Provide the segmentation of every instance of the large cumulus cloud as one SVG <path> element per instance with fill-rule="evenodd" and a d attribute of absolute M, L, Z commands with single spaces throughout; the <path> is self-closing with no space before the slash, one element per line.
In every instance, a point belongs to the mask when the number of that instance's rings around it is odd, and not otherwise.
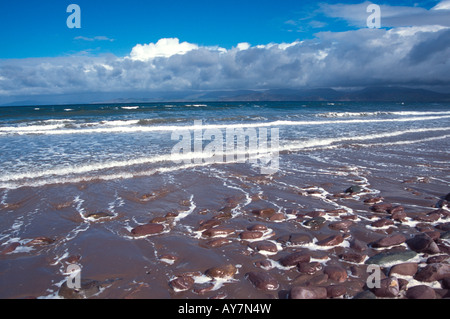
<path fill-rule="evenodd" d="M 425 25 L 410 27 L 399 27 L 388 29 L 361 29 L 342 32 L 319 32 L 314 39 L 289 43 L 253 45 L 242 43 L 233 48 L 207 47 L 174 39 L 163 39 L 155 43 L 135 45 L 128 56 L 75 56 L 39 59 L 0 60 L 0 95 L 7 96 L 42 94 L 62 94 L 82 92 L 103 92 L 195 90 L 254 89 L 313 87 L 354 87 L 380 85 L 450 86 L 450 64 L 448 60 L 450 53 L 450 28 L 446 26 Z"/>

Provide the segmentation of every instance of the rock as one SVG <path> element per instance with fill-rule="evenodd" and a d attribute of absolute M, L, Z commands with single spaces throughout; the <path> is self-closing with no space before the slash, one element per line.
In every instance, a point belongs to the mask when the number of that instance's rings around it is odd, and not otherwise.
<path fill-rule="evenodd" d="M 304 225 L 308 227 L 314 228 L 318 228 L 323 225 L 326 221 L 326 219 L 322 217 L 316 217 L 314 218 L 313 218 L 304 222 Z"/>
<path fill-rule="evenodd" d="M 429 264 L 426 266 L 420 269 L 419 270 L 414 277 L 416 280 L 424 282 L 431 282 L 441 280 L 447 277 L 450 277 L 450 264 L 442 263 L 437 263 L 433 264 Z"/>
<path fill-rule="evenodd" d="M 296 286 L 291 289 L 290 294 L 290 299 L 326 299 L 327 297 L 327 289 L 323 287 L 308 287 Z"/>
<path fill-rule="evenodd" d="M 381 204 L 376 204 L 370 207 L 372 211 L 377 212 L 387 213 L 388 211 L 388 210 L 392 209 L 392 204 L 386 203 L 379 203 Z"/>
<path fill-rule="evenodd" d="M 263 218 L 269 218 L 275 214 L 275 210 L 271 208 L 266 208 L 268 209 L 257 209 L 252 211 L 252 215 L 253 214 L 257 216 Z"/>
<path fill-rule="evenodd" d="M 239 234 L 240 238 L 244 240 L 251 240 L 261 238 L 263 235 L 263 233 L 259 231 L 245 231 Z"/>
<path fill-rule="evenodd" d="M 402 244 L 403 243 L 407 240 L 406 239 L 403 235 L 400 234 L 396 234 L 394 235 L 382 238 L 372 243 L 371 246 L 375 248 L 381 248 L 393 246 Z"/>
<path fill-rule="evenodd" d="M 445 232 L 446 232 L 450 231 L 450 222 L 448 223 L 446 223 L 440 224 L 434 227 L 436 228 Z"/>
<path fill-rule="evenodd" d="M 448 193 L 444 198 L 444 200 L 449 201 L 450 201 L 450 193 Z"/>
<path fill-rule="evenodd" d="M 328 275 L 329 279 L 341 283 L 346 281 L 348 277 L 347 272 L 344 268 L 337 266 L 326 266 L 324 269 L 324 273 Z"/>
<path fill-rule="evenodd" d="M 350 187 L 345 190 L 345 193 L 351 193 L 349 194 L 359 193 L 363 191 L 362 187 L 361 187 L 357 185 L 354 185 Z"/>
<path fill-rule="evenodd" d="M 392 298 L 397 297 L 400 291 L 399 286 L 399 284 L 397 278 L 393 277 L 388 277 L 390 278 L 385 278 L 380 280 L 380 288 L 373 288 L 372 290 L 374 294 L 378 297 L 385 297 Z"/>
<path fill-rule="evenodd" d="M 277 245 L 272 242 L 268 241 L 261 241 L 259 242 L 250 244 L 249 246 L 254 250 L 261 252 L 277 253 L 278 252 L 278 248 Z"/>
<path fill-rule="evenodd" d="M 212 268 L 206 270 L 205 275 L 212 278 L 219 278 L 224 279 L 229 278 L 233 278 L 237 271 L 237 269 L 234 265 L 230 264 L 226 265 Z"/>
<path fill-rule="evenodd" d="M 443 239 L 450 239 L 450 231 L 446 231 L 446 232 L 440 235 L 440 238 Z"/>
<path fill-rule="evenodd" d="M 203 232 L 203 236 L 208 237 L 214 238 L 215 237 L 225 237 L 233 233 L 234 233 L 234 229 L 224 228 L 210 228 L 212 229 L 208 229 Z"/>
<path fill-rule="evenodd" d="M 374 227 L 379 228 L 387 226 L 394 225 L 394 222 L 390 219 L 384 218 L 382 218 L 376 221 L 371 223 L 371 226 Z"/>
<path fill-rule="evenodd" d="M 446 255 L 439 255 L 437 256 L 429 257 L 426 262 L 427 264 L 438 263 L 445 263 L 449 261 L 450 261 L 450 256 Z"/>
<path fill-rule="evenodd" d="M 55 240 L 47 237 L 37 237 L 35 238 L 26 244 L 26 246 L 42 246 L 49 245 L 55 242 Z"/>
<path fill-rule="evenodd" d="M 308 263 L 310 260 L 310 254 L 307 252 L 302 251 L 298 252 L 295 252 L 281 258 L 279 261 L 280 264 L 285 267 L 295 266 L 300 263 Z"/>
<path fill-rule="evenodd" d="M 384 198 L 382 197 L 372 197 L 374 198 L 369 198 L 364 200 L 364 203 L 369 204 L 373 204 L 378 203 L 384 200 Z"/>
<path fill-rule="evenodd" d="M 341 285 L 332 285 L 327 287 L 326 286 L 327 293 L 327 297 L 330 298 L 336 298 L 344 295 L 347 293 L 347 289 L 345 286 Z"/>
<path fill-rule="evenodd" d="M 163 232 L 164 228 L 165 227 L 161 224 L 147 224 L 143 225 L 140 225 L 131 230 L 131 234 L 136 237 L 146 236 L 151 235 L 157 234 Z"/>
<path fill-rule="evenodd" d="M 342 208 L 343 209 L 328 210 L 324 212 L 325 214 L 330 215 L 337 215 L 347 213 L 347 210 L 346 210 Z"/>
<path fill-rule="evenodd" d="M 442 282 L 442 288 L 446 289 L 450 289 L 450 277 L 447 277 L 443 279 Z"/>
<path fill-rule="evenodd" d="M 273 269 L 274 267 L 270 261 L 266 259 L 267 260 L 263 260 L 261 261 L 255 262 L 255 266 L 263 269 L 268 270 Z"/>
<path fill-rule="evenodd" d="M 415 217 L 414 220 L 424 222 L 434 222 L 440 219 L 440 214 L 436 213 L 431 213 L 429 214 L 422 214 Z"/>
<path fill-rule="evenodd" d="M 0 253 L 0 255 L 5 255 L 12 252 L 18 247 L 20 246 L 20 243 L 18 242 L 14 242 L 12 243 L 7 245 Z"/>
<path fill-rule="evenodd" d="M 367 256 L 367 255 L 355 253 L 344 253 L 339 255 L 339 258 L 345 261 L 350 262 L 357 263 L 361 263 L 364 261 Z"/>
<path fill-rule="evenodd" d="M 357 239 L 353 239 L 350 243 L 350 248 L 351 248 L 356 251 L 362 252 L 366 250 L 368 248 L 366 243 L 363 242 Z"/>
<path fill-rule="evenodd" d="M 400 205 L 398 206 L 392 207 L 387 209 L 387 212 L 391 214 L 391 215 L 395 213 L 404 212 L 404 207 Z"/>
<path fill-rule="evenodd" d="M 426 231 L 425 234 L 427 234 L 433 241 L 437 241 L 440 238 L 441 234 L 439 231 Z"/>
<path fill-rule="evenodd" d="M 110 213 L 106 212 L 97 212 L 95 213 L 91 213 L 86 216 L 86 218 L 97 219 L 105 218 L 109 218 L 114 217 L 114 215 Z"/>
<path fill-rule="evenodd" d="M 172 288 L 176 291 L 184 291 L 188 290 L 192 288 L 195 282 L 193 278 L 189 276 L 180 276 L 170 281 L 170 284 Z"/>
<path fill-rule="evenodd" d="M 179 259 L 178 258 L 176 255 L 170 254 L 164 254 L 160 256 L 159 259 L 164 262 L 170 264 L 172 264 Z"/>
<path fill-rule="evenodd" d="M 322 269 L 322 265 L 318 262 L 313 262 L 311 263 L 299 263 L 297 266 L 299 272 L 303 274 L 313 275 Z"/>
<path fill-rule="evenodd" d="M 209 219 L 211 220 L 203 221 L 201 222 L 199 227 L 198 228 L 199 231 L 203 231 L 218 226 L 222 223 L 220 220 L 214 219 Z"/>
<path fill-rule="evenodd" d="M 250 272 L 246 274 L 246 276 L 251 283 L 258 289 L 271 291 L 276 290 L 280 287 L 278 282 L 273 276 L 266 272 Z"/>
<path fill-rule="evenodd" d="M 333 235 L 317 242 L 316 244 L 320 246 L 335 246 L 341 244 L 344 240 L 344 238 L 340 235 Z"/>
<path fill-rule="evenodd" d="M 417 272 L 418 268 L 418 264 L 416 263 L 401 263 L 403 264 L 399 264 L 395 265 L 390 269 L 389 276 L 392 276 L 396 274 L 401 275 L 408 276 L 412 276 Z"/>
<path fill-rule="evenodd" d="M 308 216 L 312 218 L 321 217 L 325 215 L 325 212 L 323 211 L 312 211 L 314 212 L 310 212 L 304 215 L 307 216 Z"/>
<path fill-rule="evenodd" d="M 193 292 L 197 294 L 202 295 L 209 292 L 213 290 L 215 286 L 214 283 L 208 282 L 206 283 L 198 284 L 194 285 Z"/>
<path fill-rule="evenodd" d="M 67 285 L 67 281 L 64 282 L 58 292 L 59 296 L 65 299 L 86 299 L 92 297 L 100 292 L 101 285 L 98 281 L 86 279 L 81 278 L 81 288 L 77 289 L 69 288 Z"/>
<path fill-rule="evenodd" d="M 400 221 L 401 222 L 406 221 L 407 215 L 404 211 L 397 211 L 392 213 L 391 214 L 391 219 L 396 221 Z"/>
<path fill-rule="evenodd" d="M 424 233 L 420 234 L 419 234 L 412 238 L 406 241 L 407 244 L 410 249 L 416 252 L 422 253 L 426 253 L 435 254 L 440 252 L 439 248 L 436 244 L 431 237 Z"/>
<path fill-rule="evenodd" d="M 312 236 L 306 233 L 297 233 L 295 234 L 291 234 L 289 238 L 289 242 L 293 245 L 301 245 L 305 244 L 313 242 L 312 241 Z"/>
<path fill-rule="evenodd" d="M 263 232 L 268 230 L 268 227 L 264 225 L 260 224 L 257 224 L 247 227 L 247 230 L 250 231 L 263 231 Z"/>
<path fill-rule="evenodd" d="M 331 223 L 327 226 L 331 229 L 338 231 L 343 231 L 348 230 L 349 227 L 353 225 L 353 222 L 349 220 L 342 220 L 344 221 L 339 221 Z"/>
<path fill-rule="evenodd" d="M 425 285 L 420 285 L 409 288 L 406 293 L 406 297 L 409 299 L 436 299 L 436 294 L 433 288 L 430 287 Z"/>
<path fill-rule="evenodd" d="M 286 219 L 283 213 L 276 213 L 270 217 L 269 220 L 269 221 L 276 222 L 284 221 Z"/>
<path fill-rule="evenodd" d="M 355 299 L 377 299 L 376 295 L 370 291 L 368 289 L 357 294 L 352 298 Z"/>
<path fill-rule="evenodd" d="M 409 283 L 409 280 L 404 279 L 402 278 L 398 278 L 399 288 L 400 291 L 406 291 L 407 287 Z"/>
<path fill-rule="evenodd" d="M 228 239 L 224 238 L 220 238 L 218 239 L 212 240 L 208 242 L 207 241 L 207 245 L 211 247 L 212 248 L 216 248 L 224 246 L 228 244 L 232 243 L 232 241 Z"/>
<path fill-rule="evenodd" d="M 406 251 L 384 252 L 378 254 L 373 256 L 366 260 L 365 264 L 376 264 L 380 265 L 388 263 L 403 261 L 406 261 L 413 258 L 417 255 L 416 253 L 412 251 L 406 250 Z"/>

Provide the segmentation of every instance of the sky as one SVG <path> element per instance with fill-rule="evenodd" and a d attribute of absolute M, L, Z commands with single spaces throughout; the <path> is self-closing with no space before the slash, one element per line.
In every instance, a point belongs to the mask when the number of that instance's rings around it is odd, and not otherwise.
<path fill-rule="evenodd" d="M 49 0 L 33 1 L 1 0 L 0 8 L 0 104 L 42 96 L 91 94 L 91 96 L 121 92 L 121 97 L 141 96 L 160 91 L 258 90 L 280 88 L 309 88 L 332 87 L 338 89 L 352 89 L 368 86 L 393 86 L 420 87 L 450 93 L 450 1 L 338 1 L 315 2 L 296 0 L 193 0 L 187 1 L 119 0 Z M 380 26 L 369 25 L 367 20 L 375 11 L 366 11 L 372 3 L 380 8 Z M 70 4 L 77 4 L 79 11 L 67 10 Z M 79 27 L 71 28 L 69 24 L 77 22 Z"/>

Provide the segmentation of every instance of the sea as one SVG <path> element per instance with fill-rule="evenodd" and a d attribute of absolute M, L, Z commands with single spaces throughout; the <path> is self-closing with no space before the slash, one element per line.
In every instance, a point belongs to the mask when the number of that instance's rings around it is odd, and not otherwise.
<path fill-rule="evenodd" d="M 302 248 L 323 252 L 314 245 L 316 240 L 335 231 L 326 227 L 313 231 L 303 225 L 298 216 L 312 211 L 343 210 L 349 215 L 356 215 L 356 227 L 346 235 L 366 241 L 381 234 L 368 227 L 371 212 L 362 199 L 382 196 L 385 201 L 404 206 L 411 214 L 425 212 L 450 192 L 450 103 L 349 102 L 173 102 L 163 103 L 101 104 L 0 107 L 0 298 L 61 298 L 60 289 L 67 280 L 67 264 L 76 262 L 81 268 L 81 277 L 100 283 L 92 298 L 205 298 L 216 297 L 251 298 L 280 297 L 280 291 L 290 289 L 294 275 L 276 263 L 279 256 L 292 247 L 276 239 L 302 230 L 312 236 L 312 243 Z M 274 243 L 278 250 L 275 256 L 261 253 L 238 235 L 255 223 L 267 226 L 260 239 Z M 261 269 L 261 260 L 268 260 L 280 288 L 267 291 L 259 289 L 245 274 Z M 205 270 L 225 264 L 233 264 L 238 269 L 232 280 L 219 280 L 205 276 Z M 201 227 L 207 220 L 218 220 L 216 227 L 231 230 L 219 233 L 224 242 L 213 244 Z M 165 230 L 156 234 L 134 237 L 133 228 L 150 222 L 163 224 Z M 178 289 L 170 282 L 187 272 L 195 279 L 194 288 Z M 354 185 L 359 186 L 360 193 L 347 195 L 346 189 Z M 338 252 L 332 252 L 324 262 L 338 261 Z M 258 213 L 262 208 L 274 212 L 268 219 Z M 405 233 L 414 228 L 413 223 L 400 225 Z M 348 286 L 348 295 L 356 294 L 358 289 Z M 350 249 L 345 240 L 340 249 Z"/>

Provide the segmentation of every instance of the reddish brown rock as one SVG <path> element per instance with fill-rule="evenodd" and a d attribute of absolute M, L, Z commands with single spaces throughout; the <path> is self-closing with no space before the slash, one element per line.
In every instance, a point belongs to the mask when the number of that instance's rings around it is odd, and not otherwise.
<path fill-rule="evenodd" d="M 261 241 L 259 242 L 250 244 L 249 246 L 254 250 L 256 250 L 262 252 L 267 252 L 274 253 L 278 252 L 278 248 L 277 245 L 272 242 L 268 241 Z"/>
<path fill-rule="evenodd" d="M 154 217 L 151 221 L 150 219 L 150 223 L 161 224 L 165 223 L 167 221 L 166 217 L 165 217 L 157 216 L 159 217 Z"/>
<path fill-rule="evenodd" d="M 346 281 L 348 277 L 347 272 L 344 268 L 337 266 L 326 266 L 324 269 L 324 273 L 328 275 L 329 279 L 341 283 Z"/>
<path fill-rule="evenodd" d="M 257 224 L 247 227 L 247 230 L 250 231 L 264 231 L 268 230 L 268 227 L 264 225 L 260 224 Z"/>
<path fill-rule="evenodd" d="M 403 211 L 397 211 L 392 213 L 391 214 L 391 219 L 393 220 L 402 222 L 406 220 L 407 216 L 407 214 Z"/>
<path fill-rule="evenodd" d="M 340 235 L 333 235 L 317 242 L 317 245 L 322 246 L 335 246 L 341 244 L 344 240 L 344 238 Z"/>
<path fill-rule="evenodd" d="M 321 217 L 325 215 L 325 212 L 323 211 L 312 211 L 314 212 L 310 212 L 304 215 L 311 217 L 312 218 Z"/>
<path fill-rule="evenodd" d="M 308 287 L 296 286 L 291 289 L 290 294 L 290 299 L 326 299 L 327 297 L 327 289 L 323 287 Z"/>
<path fill-rule="evenodd" d="M 326 214 L 331 215 L 335 215 L 344 214 L 348 212 L 344 209 L 337 209 L 335 210 L 328 210 L 324 212 Z"/>
<path fill-rule="evenodd" d="M 0 253 L 0 255 L 5 255 L 12 252 L 18 247 L 20 246 L 20 243 L 16 242 L 14 242 L 10 244 L 5 247 Z"/>
<path fill-rule="evenodd" d="M 392 298 L 397 297 L 400 291 L 399 283 L 398 282 L 397 278 L 393 277 L 388 277 L 390 278 L 381 279 L 380 282 L 380 287 L 378 288 L 373 288 L 372 290 L 374 294 L 378 297 L 385 297 Z"/>
<path fill-rule="evenodd" d="M 448 223 L 446 223 L 440 224 L 436 226 L 435 227 L 435 228 L 446 232 L 449 231 L 450 231 L 450 222 Z"/>
<path fill-rule="evenodd" d="M 295 252 L 281 258 L 279 261 L 280 264 L 285 267 L 295 266 L 300 263 L 305 263 L 309 262 L 311 257 L 309 253 L 305 251 L 301 251 L 299 252 Z"/>
<path fill-rule="evenodd" d="M 330 298 L 335 298 L 340 297 L 346 294 L 347 293 L 347 289 L 345 286 L 341 285 L 333 285 L 326 287 L 327 293 L 327 297 Z"/>
<path fill-rule="evenodd" d="M 233 233 L 234 233 L 234 229 L 224 228 L 210 228 L 212 229 L 208 229 L 203 232 L 203 236 L 208 237 L 214 238 L 215 237 L 224 237 L 228 236 Z"/>
<path fill-rule="evenodd" d="M 294 245 L 300 245 L 313 242 L 312 241 L 312 237 L 310 234 L 304 233 L 298 233 L 294 234 L 291 234 L 289 237 L 289 242 Z"/>
<path fill-rule="evenodd" d="M 388 210 L 392 209 L 392 204 L 386 203 L 379 203 L 381 204 L 376 204 L 370 207 L 372 211 L 377 212 L 382 212 L 387 213 L 388 211 Z"/>
<path fill-rule="evenodd" d="M 276 212 L 275 210 L 271 208 L 266 208 L 268 209 L 257 209 L 252 211 L 252 215 L 253 214 L 259 217 L 264 218 L 269 218 L 275 214 Z"/>
<path fill-rule="evenodd" d="M 322 269 L 322 265 L 318 262 L 314 262 L 310 263 L 299 263 L 297 266 L 299 272 L 305 274 L 312 275 L 316 273 Z"/>
<path fill-rule="evenodd" d="M 136 237 L 152 235 L 157 234 L 163 232 L 164 228 L 165 227 L 161 224 L 147 224 L 143 225 L 140 225 L 131 230 L 131 234 Z"/>
<path fill-rule="evenodd" d="M 270 217 L 269 220 L 270 221 L 275 222 L 280 221 L 284 221 L 285 219 L 285 217 L 283 213 L 276 213 Z"/>
<path fill-rule="evenodd" d="M 436 213 L 431 213 L 429 214 L 422 214 L 415 217 L 414 219 L 418 221 L 425 222 L 434 222 L 440 219 L 440 214 Z"/>
<path fill-rule="evenodd" d="M 198 228 L 199 231 L 201 231 L 209 229 L 220 225 L 221 223 L 221 221 L 216 219 L 209 219 L 211 220 L 203 221 L 201 222 L 199 227 Z"/>
<path fill-rule="evenodd" d="M 434 254 L 439 253 L 440 249 L 439 248 L 436 244 L 431 237 L 424 233 L 420 234 L 419 234 L 412 238 L 406 241 L 407 244 L 411 250 L 418 252 L 429 253 Z"/>
<path fill-rule="evenodd" d="M 407 240 L 406 239 L 403 235 L 399 234 L 395 234 L 395 235 L 385 237 L 378 240 L 372 243 L 371 246 L 375 248 L 381 248 L 393 246 L 402 244 L 403 243 Z"/>
<path fill-rule="evenodd" d="M 339 258 L 345 261 L 350 262 L 357 263 L 361 263 L 364 261 L 367 256 L 367 255 L 355 253 L 344 253 L 339 255 Z"/>
<path fill-rule="evenodd" d="M 394 206 L 396 207 L 392 207 L 388 209 L 387 208 L 387 212 L 391 214 L 391 215 L 395 213 L 404 212 L 404 207 L 402 206 Z"/>
<path fill-rule="evenodd" d="M 269 291 L 277 290 L 279 288 L 279 284 L 278 282 L 273 276 L 266 272 L 262 272 L 258 271 L 260 272 L 250 272 L 245 275 L 248 279 L 257 289 Z"/>
<path fill-rule="evenodd" d="M 450 261 L 450 256 L 448 255 L 439 255 L 437 256 L 429 257 L 426 262 L 427 264 L 438 263 L 446 263 Z"/>
<path fill-rule="evenodd" d="M 47 237 L 37 237 L 35 238 L 26 244 L 26 246 L 42 246 L 49 245 L 55 242 L 55 240 Z"/>
<path fill-rule="evenodd" d="M 237 271 L 237 269 L 234 265 L 230 264 L 222 266 L 216 267 L 214 267 L 207 270 L 206 269 L 205 275 L 212 278 L 233 278 Z"/>
<path fill-rule="evenodd" d="M 416 280 L 424 282 L 431 282 L 441 280 L 447 277 L 450 277 L 450 264 L 442 263 L 437 263 L 433 264 L 429 264 L 426 266 L 420 269 L 419 270 L 414 277 Z"/>
<path fill-rule="evenodd" d="M 342 220 L 344 221 L 339 221 L 331 223 L 327 226 L 331 229 L 339 231 L 343 231 L 348 230 L 349 227 L 353 225 L 353 222 L 349 220 Z"/>
<path fill-rule="evenodd" d="M 368 247 L 367 244 L 357 239 L 353 239 L 350 243 L 350 248 L 351 248 L 357 251 L 361 252 L 365 251 Z"/>
<path fill-rule="evenodd" d="M 378 203 L 383 201 L 385 199 L 382 197 L 372 197 L 374 198 L 369 198 L 364 200 L 364 203 L 369 204 L 373 204 Z"/>
<path fill-rule="evenodd" d="M 189 276 L 180 276 L 170 281 L 170 284 L 175 291 L 185 291 L 190 289 L 193 287 L 194 283 L 195 282 L 193 278 Z"/>
<path fill-rule="evenodd" d="M 261 238 L 263 235 L 263 233 L 259 231 L 245 231 L 239 234 L 240 238 L 244 240 L 251 240 Z"/>
<path fill-rule="evenodd" d="M 434 289 L 428 286 L 424 285 L 420 285 L 409 288 L 406 293 L 406 297 L 409 299 L 436 299 L 436 294 Z"/>
<path fill-rule="evenodd" d="M 228 239 L 224 238 L 220 238 L 218 239 L 212 240 L 208 242 L 207 241 L 207 245 L 211 247 L 212 248 L 216 248 L 224 246 L 231 243 L 232 241 Z"/>
<path fill-rule="evenodd" d="M 401 263 L 403 264 L 399 264 L 395 265 L 390 269 L 389 276 L 395 276 L 395 274 L 408 276 L 412 276 L 417 273 L 418 268 L 418 264 L 416 263 Z"/>
<path fill-rule="evenodd" d="M 394 225 L 394 222 L 392 220 L 385 218 L 381 218 L 383 219 L 380 219 L 371 223 L 371 226 L 374 227 L 379 228 L 387 226 Z"/>

